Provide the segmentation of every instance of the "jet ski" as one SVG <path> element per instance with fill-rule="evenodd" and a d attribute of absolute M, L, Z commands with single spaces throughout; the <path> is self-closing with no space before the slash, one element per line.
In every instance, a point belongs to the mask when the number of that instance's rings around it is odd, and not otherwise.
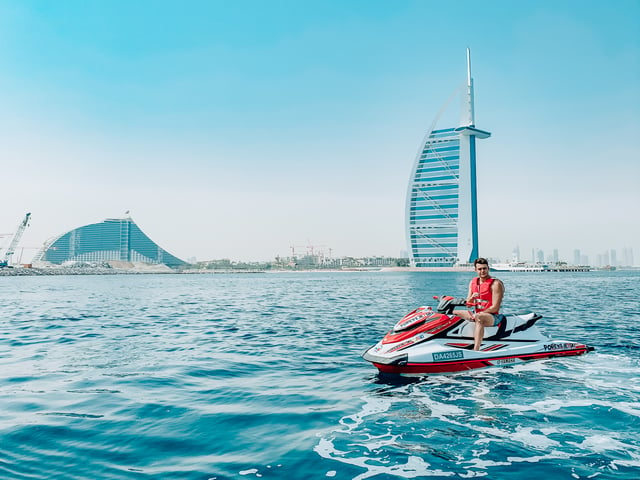
<path fill-rule="evenodd" d="M 440 300 L 435 312 L 428 306 L 419 307 L 406 315 L 376 344 L 365 351 L 361 357 L 373 364 L 381 373 L 405 376 L 416 376 L 457 372 L 518 364 L 533 360 L 582 355 L 594 350 L 593 347 L 567 340 L 551 340 L 542 333 L 535 324 L 543 316 L 533 313 L 506 315 L 496 327 L 485 327 L 484 338 L 479 351 L 473 350 L 475 324 L 453 314 L 455 306 L 466 306 L 466 299 L 443 296 L 433 298 Z"/>

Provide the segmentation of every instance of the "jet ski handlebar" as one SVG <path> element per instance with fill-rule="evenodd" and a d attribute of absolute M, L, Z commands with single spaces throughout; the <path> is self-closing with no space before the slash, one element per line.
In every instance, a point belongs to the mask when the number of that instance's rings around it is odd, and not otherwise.
<path fill-rule="evenodd" d="M 433 298 L 440 301 L 437 307 L 437 313 L 443 313 L 448 315 L 452 314 L 455 307 L 462 306 L 466 306 L 467 302 L 466 298 L 457 298 L 443 295 L 439 297 L 435 296 Z"/>

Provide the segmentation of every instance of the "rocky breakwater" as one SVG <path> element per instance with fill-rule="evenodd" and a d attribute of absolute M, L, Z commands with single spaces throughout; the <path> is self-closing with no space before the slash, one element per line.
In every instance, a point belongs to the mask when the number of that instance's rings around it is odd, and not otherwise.
<path fill-rule="evenodd" d="M 0 268 L 0 276 L 31 276 L 54 275 L 105 275 L 128 274 L 163 273 L 179 273 L 164 265 L 154 265 L 141 263 L 117 262 L 87 263 L 81 262 L 77 262 L 72 264 L 64 265 L 46 266 L 25 268 L 27 267 Z"/>

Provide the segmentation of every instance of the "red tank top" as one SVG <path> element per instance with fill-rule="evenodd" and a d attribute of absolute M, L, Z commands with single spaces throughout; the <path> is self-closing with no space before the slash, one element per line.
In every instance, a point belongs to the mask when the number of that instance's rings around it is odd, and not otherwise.
<path fill-rule="evenodd" d="M 480 284 L 480 279 L 476 278 L 472 284 L 472 293 L 477 293 L 479 294 L 476 300 L 476 304 L 475 308 L 477 313 L 485 310 L 492 306 L 492 291 L 491 287 L 494 280 L 494 278 L 491 278 L 484 282 Z"/>

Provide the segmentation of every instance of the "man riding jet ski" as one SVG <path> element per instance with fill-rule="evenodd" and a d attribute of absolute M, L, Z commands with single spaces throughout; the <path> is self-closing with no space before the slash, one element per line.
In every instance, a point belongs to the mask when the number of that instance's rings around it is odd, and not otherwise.
<path fill-rule="evenodd" d="M 485 327 L 497 326 L 504 320 L 504 316 L 499 313 L 504 293 L 504 287 L 503 282 L 490 276 L 488 261 L 484 258 L 477 258 L 474 262 L 474 268 L 478 275 L 469 284 L 466 306 L 472 307 L 474 311 L 463 310 L 454 312 L 455 315 L 475 323 L 474 338 L 474 350 L 479 350 L 484 336 L 484 331 Z"/>
<path fill-rule="evenodd" d="M 504 315 L 496 325 L 484 327 L 478 350 L 474 350 L 474 335 L 477 331 L 475 325 L 454 313 L 454 307 L 467 305 L 467 299 L 457 299 L 450 296 L 442 296 L 435 312 L 431 307 L 420 307 L 403 317 L 383 339 L 364 353 L 363 358 L 372 363 L 383 373 L 411 376 L 439 373 L 447 373 L 515 364 L 554 357 L 582 355 L 594 349 L 584 344 L 563 340 L 551 340 L 542 334 L 535 324 L 542 317 L 534 313 Z"/>

